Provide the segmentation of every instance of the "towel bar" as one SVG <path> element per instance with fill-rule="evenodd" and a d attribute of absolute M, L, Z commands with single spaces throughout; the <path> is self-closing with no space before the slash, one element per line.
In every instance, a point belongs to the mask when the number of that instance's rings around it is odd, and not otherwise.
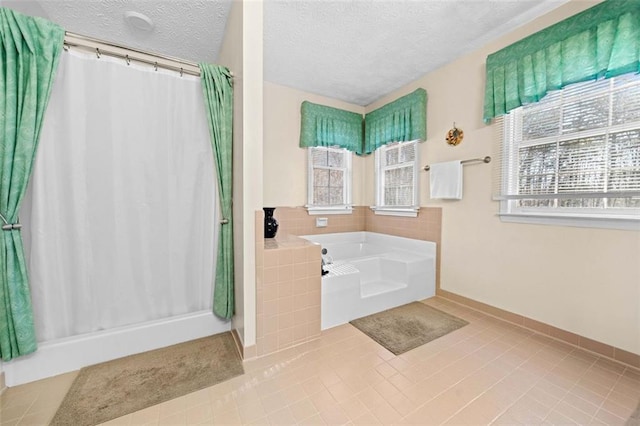
<path fill-rule="evenodd" d="M 465 160 L 461 161 L 461 164 L 473 163 L 478 162 L 490 163 L 491 162 L 491 158 L 490 156 L 486 156 L 483 158 L 477 158 Z M 426 165 L 423 169 L 426 171 L 430 171 L 430 165 Z"/>

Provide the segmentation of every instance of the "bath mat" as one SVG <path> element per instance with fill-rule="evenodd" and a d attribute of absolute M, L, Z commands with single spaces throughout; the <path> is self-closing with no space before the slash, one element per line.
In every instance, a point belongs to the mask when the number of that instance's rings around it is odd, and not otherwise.
<path fill-rule="evenodd" d="M 189 393 L 211 386 L 244 373 L 242 363 L 230 331 L 220 334 L 110 361 L 81 369 L 50 425 L 62 425 L 85 426 L 95 425 Z"/>
<path fill-rule="evenodd" d="M 419 302 L 414 302 L 405 305 L 354 320 L 350 323 L 396 355 L 401 354 L 449 333 L 468 324 L 466 321 Z"/>

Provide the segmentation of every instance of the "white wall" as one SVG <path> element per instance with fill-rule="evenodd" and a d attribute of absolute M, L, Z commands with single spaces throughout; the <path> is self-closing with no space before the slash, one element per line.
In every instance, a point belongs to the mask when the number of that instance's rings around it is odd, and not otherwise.
<path fill-rule="evenodd" d="M 443 214 L 441 280 L 442 289 L 513 312 L 640 355 L 640 232 L 614 230 L 502 223 L 496 215 L 499 208 L 498 203 L 491 200 L 492 169 L 489 164 L 464 166 L 464 199 L 460 201 L 431 200 L 428 195 L 428 174 L 423 172 L 420 180 L 421 206 L 442 206 Z M 574 1 L 504 37 L 488 46 L 465 56 L 425 76 L 367 107 L 368 112 L 421 86 L 428 92 L 428 109 L 427 114 L 428 140 L 420 146 L 422 164 L 492 155 L 493 128 L 482 123 L 484 80 L 484 63 L 488 54 L 597 3 L 585 1 Z M 443 138 L 453 122 L 465 132 L 465 140 L 457 147 L 448 146 Z M 373 203 L 373 157 L 368 157 L 366 167 L 365 204 Z"/>
<path fill-rule="evenodd" d="M 299 148 L 300 126 L 301 122 L 300 107 L 304 100 L 315 103 L 363 114 L 364 107 L 271 83 L 264 82 L 264 198 L 265 206 L 304 206 L 307 202 L 307 149 Z M 362 205 L 364 192 L 364 170 L 365 158 L 353 155 L 353 205 Z"/>

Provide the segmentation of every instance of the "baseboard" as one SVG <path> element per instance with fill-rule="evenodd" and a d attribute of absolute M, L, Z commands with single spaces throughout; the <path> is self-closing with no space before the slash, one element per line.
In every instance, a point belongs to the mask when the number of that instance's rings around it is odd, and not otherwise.
<path fill-rule="evenodd" d="M 484 313 L 529 329 L 580 348 L 597 354 L 640 370 L 640 355 L 626 351 L 604 343 L 596 341 L 533 319 L 501 309 L 439 288 L 436 288 L 436 295 Z"/>
<path fill-rule="evenodd" d="M 237 349 L 243 361 L 249 360 L 257 357 L 257 349 L 256 345 L 245 347 L 239 334 L 237 329 L 232 329 L 231 331 L 234 340 L 236 344 Z"/>

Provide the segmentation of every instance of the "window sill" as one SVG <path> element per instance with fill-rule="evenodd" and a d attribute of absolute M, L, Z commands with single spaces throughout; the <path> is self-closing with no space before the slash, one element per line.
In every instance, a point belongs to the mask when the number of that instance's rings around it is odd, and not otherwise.
<path fill-rule="evenodd" d="M 348 214 L 352 214 L 352 210 L 353 210 L 351 206 L 311 206 L 307 205 L 306 207 L 309 215 L 325 215 Z"/>
<path fill-rule="evenodd" d="M 369 207 L 373 210 L 376 215 L 398 216 L 403 217 L 417 217 L 419 209 L 419 207 L 400 208 L 384 207 L 373 206 Z"/>
<path fill-rule="evenodd" d="M 499 215 L 501 222 L 549 225 L 578 227 L 612 229 L 640 231 L 640 217 L 625 217 L 617 216 L 601 217 L 590 215 L 572 215 L 521 213 L 500 213 Z"/>

